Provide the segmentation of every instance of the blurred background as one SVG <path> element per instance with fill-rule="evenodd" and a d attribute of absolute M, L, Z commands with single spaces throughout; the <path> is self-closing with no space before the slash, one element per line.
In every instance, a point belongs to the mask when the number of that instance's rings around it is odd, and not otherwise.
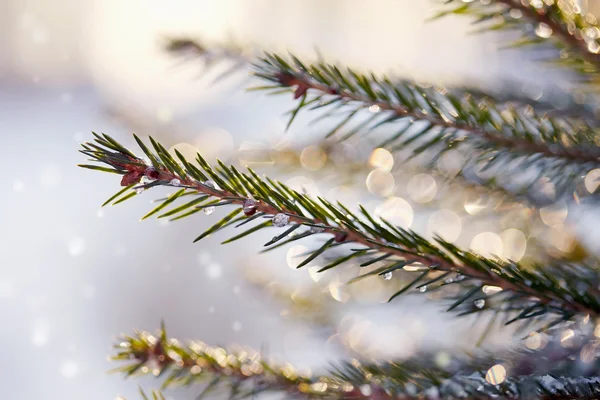
<path fill-rule="evenodd" d="M 509 204 L 508 213 L 497 214 L 500 201 L 472 191 L 441 185 L 434 174 L 406 171 L 389 152 L 350 145 L 337 146 L 333 156 L 320 141 L 325 128 L 311 126 L 301 117 L 286 134 L 284 112 L 293 107 L 291 96 L 271 97 L 242 91 L 249 83 L 244 68 L 216 82 L 214 78 L 232 66 L 226 62 L 209 66 L 164 52 L 166 36 L 195 37 L 215 46 L 235 43 L 247 49 L 290 50 L 301 55 L 314 55 L 317 49 L 327 60 L 433 83 L 478 86 L 492 90 L 508 86 L 534 101 L 565 85 L 560 74 L 536 63 L 530 53 L 497 49 L 508 37 L 471 34 L 468 19 L 449 18 L 429 23 L 424 21 L 436 11 L 433 2 L 408 0 L 253 1 L 155 0 L 0 0 L 0 133 L 3 192 L 0 203 L 4 215 L 0 231 L 0 314 L 4 320 L 0 333 L 0 385 L 7 399 L 92 399 L 137 398 L 137 383 L 105 372 L 115 366 L 106 360 L 115 335 L 137 329 L 155 330 L 164 318 L 169 334 L 182 339 L 200 339 L 211 344 L 244 343 L 305 368 L 317 369 L 344 355 L 367 357 L 407 357 L 424 348 L 439 352 L 440 362 L 477 341 L 484 326 L 452 320 L 422 296 L 409 296 L 388 305 L 382 305 L 401 282 L 372 279 L 350 287 L 344 283 L 358 274 L 356 267 L 317 276 L 318 262 L 301 271 L 294 268 L 308 243 L 262 255 L 256 254 L 268 237 L 255 237 L 225 247 L 218 244 L 227 237 L 218 234 L 194 245 L 191 239 L 219 218 L 220 211 L 172 223 L 139 220 L 161 194 L 151 191 L 118 207 L 98 208 L 119 186 L 114 176 L 75 168 L 85 158 L 77 152 L 80 141 L 89 140 L 93 131 L 106 133 L 131 146 L 131 132 L 156 137 L 168 148 L 175 146 L 185 152 L 197 149 L 209 160 L 218 157 L 229 163 L 251 165 L 294 186 L 351 204 L 358 202 L 426 235 L 436 232 L 450 240 L 480 251 L 518 259 L 537 246 L 545 246 L 560 254 L 569 254 L 577 245 L 576 233 L 565 228 L 572 216 L 566 203 L 544 211 L 537 220 L 526 207 Z M 489 336 L 483 347 L 501 346 L 509 341 L 510 331 Z M 461 159 L 458 153 L 437 172 L 448 175 Z M 170 393 L 175 399 L 195 398 L 186 391 Z M 158 387 L 158 383 L 146 378 L 140 381 L 145 388 Z M 581 5 L 598 9 L 597 1 Z"/>

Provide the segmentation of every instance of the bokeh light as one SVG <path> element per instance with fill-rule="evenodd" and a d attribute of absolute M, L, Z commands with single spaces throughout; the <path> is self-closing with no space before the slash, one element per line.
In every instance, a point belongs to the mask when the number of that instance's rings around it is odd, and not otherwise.
<path fill-rule="evenodd" d="M 300 162 L 305 169 L 312 171 L 316 171 L 322 168 L 325 164 L 327 160 L 327 155 L 324 150 L 320 147 L 316 145 L 311 145 L 305 148 L 304 148 L 300 155 Z"/>
<path fill-rule="evenodd" d="M 504 366 L 500 364 L 496 364 L 487 371 L 485 378 L 488 383 L 495 385 L 501 384 L 506 378 L 506 370 Z"/>
<path fill-rule="evenodd" d="M 425 203 L 429 202 L 434 199 L 437 191 L 437 185 L 435 179 L 430 175 L 424 173 L 420 173 L 413 176 L 408 182 L 407 187 L 408 193 L 412 200 L 419 203 Z"/>
<path fill-rule="evenodd" d="M 503 243 L 501 238 L 496 233 L 490 232 L 483 232 L 476 235 L 472 240 L 470 245 L 470 249 L 475 252 L 483 256 L 496 256 L 501 257 L 503 254 Z"/>
<path fill-rule="evenodd" d="M 568 212 L 567 207 L 565 203 L 560 202 L 549 206 L 540 208 L 539 212 L 541 218 L 544 223 L 550 227 L 560 225 L 564 222 L 567 216 Z"/>
<path fill-rule="evenodd" d="M 460 172 L 463 167 L 465 163 L 465 158 L 462 153 L 457 150 L 450 150 L 443 153 L 440 157 L 437 163 L 437 167 L 441 174 L 447 177 L 451 178 L 456 176 Z"/>
<path fill-rule="evenodd" d="M 590 193 L 594 193 L 600 184 L 600 169 L 593 169 L 586 175 L 584 180 L 584 184 L 586 188 Z"/>
<path fill-rule="evenodd" d="M 457 240 L 460 235 L 462 227 L 462 222 L 460 216 L 451 210 L 442 209 L 433 213 L 429 218 L 427 228 L 428 236 L 438 235 L 448 242 L 453 242 Z"/>
<path fill-rule="evenodd" d="M 524 233 L 520 230 L 511 228 L 504 231 L 500 233 L 500 237 L 502 241 L 503 247 L 503 257 L 518 262 L 524 255 L 526 251 L 527 247 L 527 239 Z"/>
<path fill-rule="evenodd" d="M 377 168 L 370 172 L 366 180 L 366 184 L 369 191 L 370 192 L 376 195 L 383 196 L 387 196 L 391 195 L 394 191 L 395 184 L 395 180 L 392 174 L 388 171 L 382 168 Z"/>
<path fill-rule="evenodd" d="M 411 205 L 405 200 L 399 197 L 393 197 L 386 200 L 375 208 L 374 215 L 377 217 L 382 218 L 393 224 L 406 229 L 412 225 L 414 215 Z"/>
<path fill-rule="evenodd" d="M 394 159 L 392 154 L 388 150 L 381 148 L 376 148 L 371 154 L 369 161 L 369 165 L 375 168 L 379 168 L 390 172 L 394 164 Z"/>

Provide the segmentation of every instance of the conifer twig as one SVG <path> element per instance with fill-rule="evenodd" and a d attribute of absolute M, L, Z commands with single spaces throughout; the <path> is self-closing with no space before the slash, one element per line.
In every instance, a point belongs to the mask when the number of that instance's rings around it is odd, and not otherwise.
<path fill-rule="evenodd" d="M 289 242 L 317 234 L 328 234 L 333 236 L 297 266 L 302 267 L 330 248 L 352 242 L 362 246 L 324 266 L 320 271 L 324 271 L 357 257 L 367 261 L 361 265 L 369 265 L 384 255 L 388 255 L 385 266 L 368 274 L 386 275 L 410 265 L 418 265 L 415 280 L 395 294 L 390 300 L 416 286 L 423 287 L 459 283 L 466 289 L 449 309 L 462 309 L 467 314 L 493 307 L 492 295 L 486 296 L 480 292 L 485 285 L 502 288 L 500 308 L 518 314 L 510 322 L 544 315 L 559 314 L 557 321 L 569 320 L 577 313 L 600 315 L 600 294 L 597 289 L 598 277 L 594 268 L 583 265 L 562 265 L 528 269 L 515 263 L 482 257 L 469 251 L 462 250 L 439 238 L 433 244 L 413 232 L 398 227 L 383 219 L 377 220 L 360 206 L 361 219 L 342 204 L 335 205 L 320 197 L 318 202 L 277 182 L 263 180 L 251 169 L 247 175 L 221 163 L 216 171 L 198 154 L 197 159 L 201 169 L 196 167 L 177 152 L 181 165 L 173 159 L 163 146 L 151 139 L 155 152 L 150 151 L 140 139 L 136 139 L 149 160 L 145 162 L 107 135 L 96 135 L 96 143 L 84 143 L 82 152 L 96 161 L 107 164 L 109 168 L 89 164 L 82 167 L 122 174 L 121 184 L 126 187 L 106 202 L 116 204 L 135 196 L 138 191 L 157 186 L 175 186 L 180 190 L 162 201 L 157 207 L 146 215 L 173 216 L 175 220 L 209 207 L 238 205 L 235 209 L 220 221 L 199 236 L 199 240 L 234 223 L 241 225 L 265 216 L 268 220 L 225 241 L 227 243 L 273 225 L 289 228 L 266 244 L 266 250 L 274 249 Z M 185 195 L 195 195 L 195 199 L 160 215 L 166 206 Z M 456 274 L 470 279 L 452 279 L 440 282 L 439 273 Z M 303 225 L 311 229 L 296 234 Z M 139 184 L 143 177 L 151 182 Z M 241 210 L 243 206 L 244 216 L 236 217 Z M 208 182 L 209 176 L 215 183 Z"/>

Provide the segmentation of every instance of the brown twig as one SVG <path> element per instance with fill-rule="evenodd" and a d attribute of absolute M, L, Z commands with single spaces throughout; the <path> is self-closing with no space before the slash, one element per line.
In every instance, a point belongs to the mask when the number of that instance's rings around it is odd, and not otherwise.
<path fill-rule="evenodd" d="M 339 226 L 332 226 L 318 219 L 309 219 L 285 208 L 279 209 L 269 204 L 259 201 L 256 205 L 256 211 L 269 215 L 284 213 L 290 217 L 289 222 L 295 222 L 299 224 L 309 223 L 323 226 L 323 232 L 334 235 L 337 242 L 354 242 L 379 251 L 397 256 L 405 260 L 409 253 L 411 260 L 441 271 L 453 271 L 479 280 L 484 284 L 495 286 L 536 298 L 543 304 L 557 303 L 562 305 L 566 310 L 597 315 L 597 310 L 552 294 L 538 291 L 534 288 L 526 285 L 518 285 L 491 271 L 484 271 L 476 269 L 470 266 L 448 261 L 445 257 L 426 255 L 419 255 L 408 249 L 391 247 L 380 240 L 371 238 L 360 232 Z M 148 169 L 152 170 L 152 178 L 169 185 L 172 180 L 180 180 L 180 185 L 217 198 L 226 199 L 232 203 L 242 205 L 246 199 L 225 190 L 216 189 L 190 178 L 184 179 L 165 168 L 158 171 L 144 166 L 142 160 L 138 159 L 129 164 L 117 163 L 115 167 L 124 168 L 128 171 L 122 178 L 127 184 L 131 184 L 130 180 L 139 180 L 144 174 L 148 175 Z"/>

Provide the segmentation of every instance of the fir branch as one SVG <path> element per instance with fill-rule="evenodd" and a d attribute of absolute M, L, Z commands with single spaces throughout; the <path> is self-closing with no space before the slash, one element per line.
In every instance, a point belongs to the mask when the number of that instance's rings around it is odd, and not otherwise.
<path fill-rule="evenodd" d="M 514 47 L 529 45 L 549 44 L 561 50 L 560 57 L 555 63 L 571 67 L 584 78 L 592 78 L 592 83 L 599 83 L 598 76 L 600 69 L 600 38 L 597 18 L 591 14 L 583 12 L 574 0 L 552 0 L 548 1 L 518 0 L 499 0 L 466 2 L 461 0 L 450 0 L 445 2 L 444 9 L 433 18 L 438 18 L 450 14 L 471 16 L 475 18 L 474 23 L 487 25 L 483 30 L 520 30 L 525 36 L 513 43 Z"/>
<path fill-rule="evenodd" d="M 175 209 L 183 212 L 172 219 L 182 218 L 209 207 L 219 206 L 242 206 L 245 215 L 235 218 L 238 208 L 204 232 L 199 239 L 231 225 L 253 219 L 258 215 L 268 219 L 223 242 L 228 243 L 274 225 L 280 227 L 292 224 L 304 225 L 310 228 L 300 233 L 297 229 L 276 237 L 265 250 L 271 250 L 292 241 L 318 234 L 327 234 L 333 236 L 307 257 L 311 260 L 328 249 L 348 243 L 363 245 L 349 256 L 342 256 L 321 270 L 329 269 L 354 256 L 373 259 L 388 255 L 387 266 L 376 272 L 381 276 L 409 266 L 418 271 L 414 282 L 397 293 L 392 298 L 415 286 L 436 278 L 437 274 L 450 272 L 466 279 L 452 278 L 442 284 L 458 283 L 471 294 L 454 307 L 466 314 L 497 307 L 517 315 L 517 320 L 558 314 L 556 321 L 566 321 L 578 313 L 600 315 L 600 293 L 598 289 L 598 274 L 593 267 L 582 265 L 562 265 L 526 268 L 516 263 L 482 257 L 472 252 L 463 250 L 439 238 L 432 243 L 413 232 L 396 226 L 383 219 L 376 219 L 360 205 L 360 217 L 340 203 L 336 205 L 320 197 L 318 202 L 277 182 L 262 179 L 250 168 L 247 174 L 219 162 L 219 167 L 214 169 L 197 153 L 198 168 L 176 151 L 180 164 L 158 143 L 150 138 L 154 153 L 135 135 L 136 140 L 149 160 L 145 162 L 107 135 L 94 134 L 96 143 L 84 143 L 81 152 L 123 174 L 120 185 L 128 185 L 125 190 L 112 198 L 115 205 L 136 195 L 138 191 L 157 186 L 173 186 L 185 190 L 177 196 L 196 195 L 205 203 L 198 205 L 198 199 L 191 200 L 183 211 L 179 205 Z M 486 286 L 494 286 L 501 289 L 501 304 L 490 300 L 490 296 L 478 292 Z M 150 183 L 139 183 L 143 178 Z M 162 200 L 169 202 L 172 196 Z M 156 207 L 162 209 L 161 203 Z"/>
<path fill-rule="evenodd" d="M 345 135 L 342 139 L 383 126 L 396 127 L 397 131 L 378 146 L 394 151 L 413 145 L 413 156 L 428 150 L 436 151 L 438 156 L 449 149 L 468 144 L 477 150 L 474 158 L 484 169 L 505 161 L 518 161 L 519 168 L 528 167 L 535 165 L 541 168 L 541 173 L 553 177 L 558 188 L 571 187 L 574 177 L 597 166 L 600 162 L 600 147 L 595 128 L 580 119 L 559 118 L 539 115 L 531 107 L 521 111 L 509 105 L 497 104 L 489 99 L 476 98 L 461 90 L 460 97 L 445 89 L 430 88 L 407 82 L 393 84 L 386 76 L 364 75 L 351 70 L 343 72 L 335 66 L 322 63 L 308 64 L 292 55 L 290 63 L 276 54 L 267 54 L 255 66 L 254 75 L 271 83 L 260 88 L 264 90 L 279 91 L 284 87 L 294 92 L 294 99 L 302 99 L 292 114 L 292 119 L 301 110 L 325 109 L 321 116 L 331 116 L 340 110 L 350 110 L 339 125 L 329 132 L 328 136 L 333 135 L 357 117 L 359 111 L 368 109 L 378 111 L 367 124 L 362 124 Z"/>
<path fill-rule="evenodd" d="M 517 363 L 512 367 L 513 376 L 501 377 L 498 384 L 492 384 L 494 378 L 486 377 L 486 369 L 497 363 L 489 359 L 468 359 L 453 363 L 445 368 L 437 367 L 429 355 L 397 362 L 363 363 L 357 360 L 339 363 L 331 368 L 329 373 L 315 375 L 299 371 L 289 364 L 278 364 L 265 358 L 253 349 L 245 348 L 231 352 L 219 347 L 211 347 L 199 341 L 184 344 L 176 339 L 169 338 L 163 325 L 157 335 L 138 331 L 134 335 L 121 337 L 115 347 L 116 353 L 111 360 L 127 363 L 113 370 L 130 376 L 149 374 L 159 377 L 165 376 L 162 388 L 203 384 L 205 388 L 198 398 L 203 398 L 216 392 L 227 393 L 231 399 L 249 398 L 261 393 L 285 393 L 287 398 L 304 399 L 324 398 L 335 399 L 396 399 L 473 398 L 480 399 L 492 397 L 506 399 L 524 398 L 530 396 L 541 399 L 593 399 L 600 395 L 600 378 L 594 376 L 573 378 L 549 373 L 519 372 L 530 358 L 550 360 L 548 351 L 526 351 L 518 354 Z M 543 370 L 563 372 L 562 360 L 573 365 L 566 353 L 557 358 L 554 354 L 554 363 L 547 363 Z M 161 399 L 162 393 L 153 391 L 155 398 Z M 505 363 L 508 367 L 512 363 L 506 359 Z M 554 367 L 558 360 L 561 368 Z"/>

